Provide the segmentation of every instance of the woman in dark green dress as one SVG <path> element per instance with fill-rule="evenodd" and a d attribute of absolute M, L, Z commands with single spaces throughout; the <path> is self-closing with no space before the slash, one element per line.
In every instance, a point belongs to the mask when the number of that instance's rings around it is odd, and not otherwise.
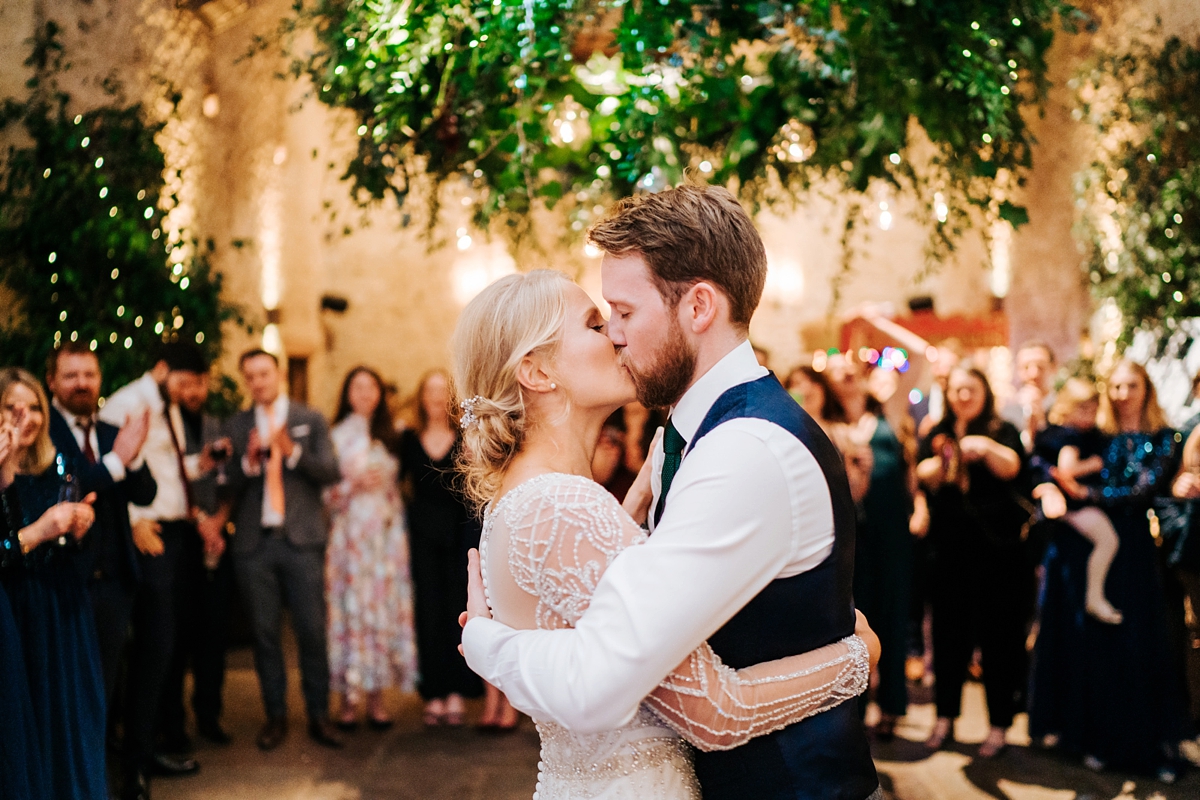
<path fill-rule="evenodd" d="M 33 740 L 25 743 L 32 788 L 44 781 L 46 796 L 59 800 L 106 800 L 104 695 L 93 616 L 84 580 L 76 562 L 78 540 L 91 526 L 94 516 L 88 503 L 62 502 L 64 478 L 56 468 L 55 451 L 49 437 L 49 405 L 39 383 L 25 371 L 12 369 L 0 373 L 0 406 L 6 418 L 17 423 L 16 445 L 5 464 L 11 484 L 5 492 L 8 526 L 17 530 L 8 540 L 9 566 L 3 581 L 24 662 L 32 720 Z M 38 757 L 45 759 L 43 768 L 36 764 Z M 5 739 L 11 729 L 5 724 Z"/>
<path fill-rule="evenodd" d="M 879 677 L 875 698 L 882 714 L 874 732 L 882 741 L 892 738 L 897 720 L 905 715 L 908 701 L 905 671 L 913 563 L 912 535 L 909 530 L 912 501 L 909 464 L 902 444 L 883 413 L 882 405 L 869 393 L 867 377 L 857 364 L 838 354 L 830 358 L 827 371 L 830 388 L 838 402 L 832 406 L 841 410 L 841 417 L 827 420 L 846 424 L 851 442 L 870 447 L 872 463 L 868 488 L 859 505 L 855 560 L 854 593 L 856 607 L 866 615 L 884 647 L 878 667 Z M 865 713 L 867 695 L 861 697 Z"/>

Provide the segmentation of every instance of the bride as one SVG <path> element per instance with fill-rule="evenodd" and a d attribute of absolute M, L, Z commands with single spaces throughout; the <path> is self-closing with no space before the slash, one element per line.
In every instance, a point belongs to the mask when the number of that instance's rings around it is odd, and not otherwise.
<path fill-rule="evenodd" d="M 644 522 L 650 502 L 649 470 L 644 468 L 623 506 L 591 478 L 592 455 L 604 421 L 614 410 L 634 399 L 634 386 L 605 330 L 605 320 L 583 290 L 557 271 L 539 271 L 505 277 L 489 286 L 464 309 L 455 332 L 456 389 L 461 399 L 464 446 L 460 464 L 467 493 L 485 512 L 480 556 L 485 592 L 494 618 L 514 628 L 569 628 L 581 617 L 602 574 L 623 549 L 645 542 Z M 872 662 L 878 658 L 878 641 L 860 616 L 855 635 L 811 652 L 734 671 L 721 663 L 706 643 L 687 657 L 644 702 L 634 717 L 618 729 L 595 734 L 575 733 L 551 722 L 536 721 L 543 745 L 535 800 L 682 800 L 701 796 L 684 741 L 702 750 L 729 749 L 852 699 L 865 691 Z"/>

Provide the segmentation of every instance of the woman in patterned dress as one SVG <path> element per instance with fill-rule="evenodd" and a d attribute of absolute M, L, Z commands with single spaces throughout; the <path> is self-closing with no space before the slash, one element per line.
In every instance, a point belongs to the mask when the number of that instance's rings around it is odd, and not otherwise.
<path fill-rule="evenodd" d="M 355 728 L 364 694 L 369 725 L 383 730 L 393 724 L 384 707 L 383 690 L 393 687 L 411 691 L 414 675 L 411 587 L 405 521 L 398 483 L 399 464 L 393 452 L 394 424 L 383 397 L 383 383 L 375 371 L 361 365 L 350 372 L 344 382 L 335 423 L 331 434 L 344 480 L 325 492 L 332 525 L 326 568 L 326 592 L 329 606 L 328 637 L 332 689 L 341 696 L 340 728 L 348 730 Z"/>

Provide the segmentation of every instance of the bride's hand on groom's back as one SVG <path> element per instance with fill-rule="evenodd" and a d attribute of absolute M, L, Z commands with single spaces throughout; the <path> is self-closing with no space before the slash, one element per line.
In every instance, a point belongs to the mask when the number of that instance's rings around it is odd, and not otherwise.
<path fill-rule="evenodd" d="M 484 590 L 479 551 L 473 547 L 468 553 L 468 584 L 467 609 L 459 615 L 459 625 L 464 627 L 469 620 L 476 617 L 491 618 L 491 614 L 487 602 L 486 594 Z M 461 655 L 463 651 L 461 643 L 458 648 Z"/>
<path fill-rule="evenodd" d="M 880 640 L 873 630 L 869 626 L 867 619 L 864 614 L 856 609 L 856 624 L 854 633 L 865 642 L 868 649 L 871 669 L 874 670 L 880 658 L 882 648 Z"/>

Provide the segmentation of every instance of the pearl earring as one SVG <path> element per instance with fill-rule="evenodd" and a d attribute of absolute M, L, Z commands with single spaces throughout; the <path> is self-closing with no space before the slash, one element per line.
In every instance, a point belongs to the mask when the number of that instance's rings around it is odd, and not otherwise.
<path fill-rule="evenodd" d="M 553 381 L 550 385 L 550 389 L 554 391 L 557 387 L 556 383 L 553 383 Z"/>

